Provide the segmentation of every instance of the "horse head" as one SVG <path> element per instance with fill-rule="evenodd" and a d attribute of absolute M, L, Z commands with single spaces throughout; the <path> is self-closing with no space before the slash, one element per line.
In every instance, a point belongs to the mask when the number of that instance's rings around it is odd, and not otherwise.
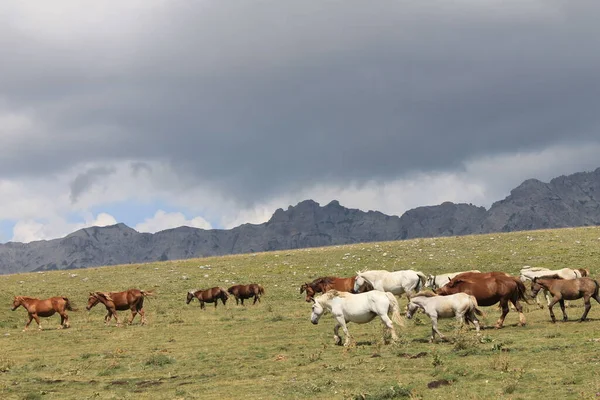
<path fill-rule="evenodd" d="M 22 305 L 23 297 L 21 296 L 15 296 L 13 300 L 13 304 L 11 310 L 11 311 L 15 311 L 18 307 Z"/>
<path fill-rule="evenodd" d="M 412 302 L 409 302 L 406 307 L 406 318 L 411 319 L 414 314 L 419 308 L 420 307 L 416 304 Z"/>
<path fill-rule="evenodd" d="M 320 302 L 316 301 L 313 297 L 312 313 L 311 314 L 311 323 L 315 325 L 319 323 L 318 322 L 320 318 L 323 314 L 324 313 L 324 309 Z"/>
<path fill-rule="evenodd" d="M 306 292 L 308 285 L 309 287 L 309 283 L 303 283 L 305 284 L 301 285 L 300 290 L 300 294 L 302 294 L 305 290 Z"/>
<path fill-rule="evenodd" d="M 364 277 L 363 272 L 358 271 L 356 276 L 353 289 L 353 293 L 360 293 L 363 286 L 368 283 L 371 287 L 372 289 L 372 284 Z"/>
<path fill-rule="evenodd" d="M 315 289 L 312 285 L 308 284 L 305 289 L 306 293 L 306 296 L 305 301 L 308 302 L 314 301 L 314 295 L 316 294 L 316 290 Z"/>
<path fill-rule="evenodd" d="M 192 301 L 195 296 L 195 293 L 199 290 L 195 289 L 193 290 L 188 291 L 186 300 L 186 304 L 188 304 Z"/>

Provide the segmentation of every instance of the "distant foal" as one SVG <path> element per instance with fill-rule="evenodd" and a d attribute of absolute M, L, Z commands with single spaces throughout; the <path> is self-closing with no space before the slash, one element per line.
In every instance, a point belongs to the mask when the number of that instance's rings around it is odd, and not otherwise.
<path fill-rule="evenodd" d="M 70 327 L 69 318 L 65 310 L 76 311 L 69 299 L 66 297 L 53 297 L 48 299 L 42 300 L 35 298 L 24 296 L 15 296 L 13 302 L 12 311 L 15 311 L 19 306 L 23 306 L 28 311 L 29 319 L 22 331 L 26 331 L 32 320 L 34 319 L 38 325 L 38 329 L 42 330 L 39 317 L 49 317 L 58 312 L 61 317 L 61 322 L 59 329 Z"/>

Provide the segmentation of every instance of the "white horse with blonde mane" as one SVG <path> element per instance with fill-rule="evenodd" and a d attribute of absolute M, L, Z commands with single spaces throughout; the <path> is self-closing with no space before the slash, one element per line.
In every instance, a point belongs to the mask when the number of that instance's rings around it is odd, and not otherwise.
<path fill-rule="evenodd" d="M 551 270 L 547 268 L 525 266 L 520 271 L 520 280 L 523 282 L 532 281 L 536 278 L 547 277 L 555 275 L 566 280 L 571 280 L 583 277 L 588 276 L 589 271 L 582 269 L 563 268 L 558 270 Z M 549 305 L 553 297 L 546 289 L 542 289 L 548 305 Z M 543 307 L 536 295 L 536 302 L 541 309 Z"/>
<path fill-rule="evenodd" d="M 354 294 L 346 292 L 339 292 L 335 290 L 331 290 L 313 299 L 314 303 L 312 307 L 311 322 L 316 325 L 323 314 L 326 310 L 332 313 L 336 322 L 334 329 L 334 338 L 336 345 L 341 344 L 341 338 L 338 333 L 341 326 L 346 336 L 344 346 L 349 346 L 351 339 L 346 323 L 353 322 L 360 324 L 368 323 L 377 316 L 381 317 L 382 322 L 391 334 L 391 337 L 394 341 L 398 339 L 393 322 L 403 327 L 403 322 L 397 300 L 393 294 L 379 291 L 371 291 L 358 294 Z M 391 317 L 387 316 L 391 313 Z"/>
<path fill-rule="evenodd" d="M 404 293 L 410 301 L 410 295 L 421 290 L 427 278 L 422 272 L 411 270 L 403 270 L 390 272 L 386 270 L 371 270 L 367 271 L 357 272 L 354 288 L 354 292 L 357 293 L 363 290 L 365 286 L 369 286 L 376 290 L 393 293 L 395 295 L 400 296 Z"/>
<path fill-rule="evenodd" d="M 433 275 L 428 275 L 427 279 L 424 286 L 430 288 L 434 290 L 444 286 L 453 278 L 458 275 L 465 272 L 475 272 L 479 273 L 482 271 L 476 270 L 471 270 L 467 271 L 458 272 Z"/>
<path fill-rule="evenodd" d="M 461 327 L 464 323 L 472 322 L 476 328 L 478 334 L 480 330 L 479 322 L 475 314 L 482 315 L 484 314 L 479 310 L 476 298 L 465 293 L 458 293 L 444 296 L 440 296 L 432 292 L 426 292 L 420 292 L 413 296 L 407 306 L 407 310 L 406 317 L 410 319 L 418 309 L 422 309 L 430 318 L 432 322 L 432 331 L 430 341 L 433 341 L 436 333 L 439 335 L 440 339 L 444 339 L 444 335 L 438 330 L 437 322 L 438 318 L 448 318 L 455 317 Z"/>

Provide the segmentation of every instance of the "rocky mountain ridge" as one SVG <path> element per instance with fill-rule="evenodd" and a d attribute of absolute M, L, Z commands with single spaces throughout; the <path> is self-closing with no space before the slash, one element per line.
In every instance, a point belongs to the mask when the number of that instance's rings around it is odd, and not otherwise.
<path fill-rule="evenodd" d="M 546 183 L 533 179 L 527 180 L 511 191 L 508 197 L 493 204 L 489 210 L 469 204 L 457 204 L 446 202 L 436 206 L 419 207 L 406 212 L 401 216 L 391 216 L 375 211 L 363 211 L 344 207 L 335 200 L 324 206 L 308 199 L 284 210 L 279 208 L 268 221 L 262 224 L 244 224 L 229 230 L 208 230 L 186 227 L 180 227 L 151 234 L 138 232 L 124 224 L 81 229 L 63 238 L 45 241 L 0 244 L 0 274 L 45 270 L 82 268 L 96 266 L 135 263 L 220 255 L 302 248 L 352 243 L 498 232 L 596 225 L 600 225 L 600 167 L 594 171 L 558 177 Z"/>

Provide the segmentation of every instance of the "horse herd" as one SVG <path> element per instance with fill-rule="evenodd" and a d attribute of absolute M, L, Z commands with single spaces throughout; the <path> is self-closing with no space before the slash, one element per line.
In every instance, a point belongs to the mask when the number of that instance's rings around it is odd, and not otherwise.
<path fill-rule="evenodd" d="M 154 294 L 150 291 L 135 289 L 119 292 L 90 292 L 86 308 L 88 311 L 100 302 L 105 306 L 107 313 L 104 319 L 107 326 L 114 316 L 117 327 L 120 323 L 116 311 L 131 310 L 131 317 L 127 323 L 131 324 L 136 315 L 140 314 L 142 326 L 146 323 L 145 312 L 143 308 L 144 298 Z M 15 296 L 13 300 L 12 312 L 22 305 L 28 313 L 29 319 L 25 326 L 24 331 L 26 331 L 33 319 L 38 325 L 38 329 L 42 329 L 39 317 L 49 317 L 57 313 L 62 317 L 59 329 L 70 327 L 69 317 L 66 311 L 77 311 L 69 299 L 61 296 L 41 300 L 36 298 L 25 296 Z M 215 287 L 204 290 L 192 290 L 187 293 L 186 305 L 197 297 L 203 310 L 206 303 L 214 303 L 216 308 L 219 299 L 225 304 L 231 293 L 236 300 L 236 304 L 244 304 L 245 299 L 254 298 L 254 305 L 265 292 L 261 284 L 250 284 L 248 285 L 234 285 L 226 290 L 220 287 Z"/>
<path fill-rule="evenodd" d="M 563 313 L 563 320 L 567 320 L 565 300 L 584 299 L 585 309 L 579 321 L 585 321 L 591 306 L 589 299 L 593 298 L 600 304 L 599 283 L 588 276 L 589 270 L 564 268 L 559 270 L 541 268 L 523 267 L 518 277 L 504 272 L 482 272 L 475 270 L 439 275 L 426 275 L 419 271 L 409 270 L 394 271 L 380 270 L 360 271 L 355 276 L 343 278 L 331 276 L 321 277 L 300 286 L 300 293 L 306 293 L 306 302 L 312 302 L 311 322 L 316 325 L 325 311 L 329 311 L 336 321 L 334 328 L 334 337 L 336 344 L 343 344 L 338 330 L 342 328 L 346 337 L 343 345 L 349 345 L 351 337 L 347 328 L 347 322 L 366 323 L 378 316 L 390 334 L 392 341 L 398 338 L 393 325 L 403 325 L 397 296 L 406 295 L 409 301 L 405 316 L 410 319 L 417 310 L 422 310 L 432 321 L 431 341 L 437 335 L 444 338 L 437 326 L 437 319 L 455 317 L 460 324 L 471 322 L 479 333 L 480 326 L 476 315 L 483 315 L 478 307 L 499 304 L 502 312 L 494 328 L 502 328 L 510 303 L 519 314 L 519 326 L 525 325 L 526 321 L 520 301 L 528 302 L 527 290 L 524 282 L 531 281 L 531 298 L 541 292 L 545 293 L 552 323 L 557 321 L 552 308 L 558 302 Z M 142 326 L 146 321 L 143 305 L 144 298 L 154 294 L 148 291 L 131 289 L 123 292 L 91 292 L 88 297 L 87 310 L 102 302 L 106 309 L 105 325 L 114 317 L 117 325 L 120 324 L 116 311 L 131 310 L 131 318 L 127 321 L 131 324 L 136 315 L 140 314 Z M 70 326 L 67 310 L 77 311 L 67 297 L 54 297 L 44 300 L 23 296 L 14 296 L 12 311 L 22 306 L 28 311 L 29 319 L 25 326 L 25 331 L 34 318 L 41 330 L 39 317 L 48 317 L 58 313 L 61 317 L 61 328 Z M 221 287 L 199 290 L 191 290 L 187 293 L 186 304 L 198 298 L 201 308 L 205 310 L 205 303 L 214 303 L 215 309 L 219 300 L 225 305 L 230 295 L 234 296 L 237 304 L 253 298 L 253 305 L 266 293 L 262 285 L 253 283 L 246 285 L 234 285 L 226 290 Z"/>
<path fill-rule="evenodd" d="M 527 290 L 524 282 L 531 281 L 531 297 L 535 297 L 542 289 L 547 295 L 549 312 L 552 322 L 556 321 L 552 307 L 558 302 L 563 312 L 563 321 L 567 320 L 564 300 L 584 299 L 585 309 L 579 321 L 585 321 L 591 306 L 589 299 L 593 298 L 600 304 L 599 283 L 588 276 L 589 270 L 564 268 L 560 270 L 541 268 L 523 267 L 518 277 L 499 271 L 492 272 L 468 271 L 450 274 L 425 276 L 422 272 L 412 270 L 394 271 L 379 270 L 358 272 L 356 276 L 347 278 L 323 277 L 301 286 L 300 293 L 306 292 L 306 302 L 313 302 L 311 321 L 315 325 L 326 309 L 332 313 L 336 322 L 334 329 L 334 341 L 341 345 L 340 326 L 346 335 L 345 346 L 351 342 L 346 323 L 368 323 L 378 315 L 394 340 L 397 336 L 392 321 L 401 325 L 398 303 L 394 295 L 406 294 L 409 301 L 405 317 L 411 318 L 419 308 L 432 319 L 431 341 L 436 334 L 443 338 L 437 327 L 438 318 L 456 317 L 460 324 L 472 322 L 479 333 L 480 327 L 476 315 L 484 315 L 478 307 L 499 304 L 502 312 L 494 328 L 502 328 L 511 303 L 519 314 L 519 327 L 527 324 L 520 301 L 528 302 Z M 430 287 L 433 291 L 424 291 L 422 287 Z M 319 291 L 325 294 L 314 297 Z"/>

